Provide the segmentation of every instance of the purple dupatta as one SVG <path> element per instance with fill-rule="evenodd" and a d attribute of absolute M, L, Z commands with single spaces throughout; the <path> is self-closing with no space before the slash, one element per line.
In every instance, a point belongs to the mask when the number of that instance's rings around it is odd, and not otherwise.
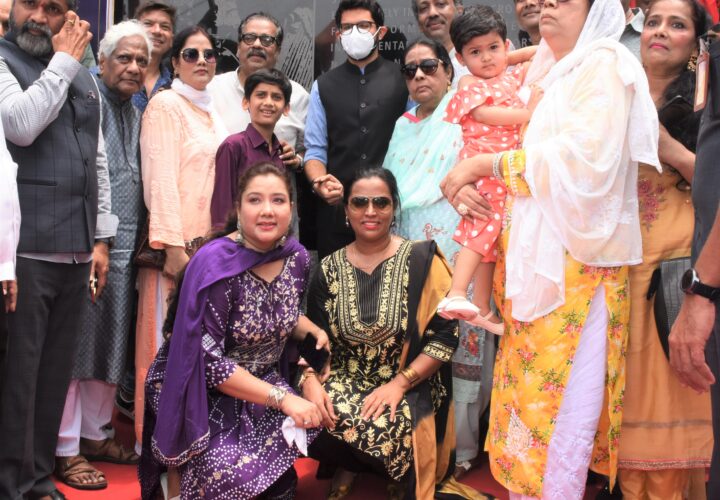
<path fill-rule="evenodd" d="M 170 343 L 164 380 L 159 399 L 159 406 L 152 441 L 153 452 L 158 460 L 168 466 L 180 465 L 207 447 L 209 426 L 205 369 L 201 343 L 201 325 L 210 286 L 219 281 L 242 273 L 259 265 L 286 258 L 294 254 L 303 248 L 297 240 L 290 238 L 285 245 L 265 253 L 260 253 L 243 247 L 226 237 L 222 237 L 205 244 L 190 261 L 187 267 L 181 290 L 177 313 Z"/>

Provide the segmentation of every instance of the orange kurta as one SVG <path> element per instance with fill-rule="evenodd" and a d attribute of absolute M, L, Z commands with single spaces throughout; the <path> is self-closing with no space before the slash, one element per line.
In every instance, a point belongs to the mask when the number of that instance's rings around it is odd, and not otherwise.
<path fill-rule="evenodd" d="M 173 90 L 167 90 L 156 95 L 150 102 L 143 116 L 140 142 L 141 146 L 144 196 L 150 217 L 149 241 L 152 247 L 160 249 L 166 246 L 184 246 L 185 242 L 208 234 L 211 228 L 210 205 L 214 183 L 215 153 L 222 139 L 217 132 L 210 114 L 197 107 Z M 158 270 L 142 269 L 138 278 L 139 301 L 136 336 L 136 372 L 135 417 L 136 437 L 141 443 L 144 400 L 144 383 L 147 371 L 159 348 L 158 323 L 164 320 L 167 298 L 173 287 L 173 281 L 163 277 Z"/>
<path fill-rule="evenodd" d="M 690 255 L 690 250 L 694 224 L 694 214 L 690 192 L 680 190 L 675 186 L 682 178 L 677 172 L 667 169 L 661 174 L 651 167 L 641 164 L 638 185 L 638 191 L 643 247 L 643 263 L 630 269 L 631 318 L 627 360 L 626 402 L 624 412 L 623 429 L 620 441 L 620 468 L 642 470 L 685 469 L 709 466 L 713 446 L 710 400 L 709 393 L 699 394 L 682 386 L 672 370 L 659 341 L 654 315 L 653 301 L 646 298 L 652 274 L 663 260 Z"/>

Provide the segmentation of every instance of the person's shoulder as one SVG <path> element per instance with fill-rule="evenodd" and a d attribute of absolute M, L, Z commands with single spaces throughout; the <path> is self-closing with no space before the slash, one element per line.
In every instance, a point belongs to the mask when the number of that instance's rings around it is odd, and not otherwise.
<path fill-rule="evenodd" d="M 166 111 L 180 108 L 184 103 L 184 98 L 172 89 L 169 89 L 160 91 L 153 96 L 149 101 L 146 109 L 146 113 L 151 113 L 154 111 L 159 110 Z"/>
<path fill-rule="evenodd" d="M 307 99 L 309 96 L 309 92 L 299 83 L 293 80 L 289 80 L 292 88 L 292 94 L 291 101 L 296 100 L 296 98 L 303 98 Z"/>
<path fill-rule="evenodd" d="M 208 83 L 208 87 L 207 87 L 209 91 L 220 90 L 220 89 L 224 90 L 228 88 L 232 88 L 237 80 L 237 76 L 235 71 L 231 71 L 214 76 L 212 80 Z"/>

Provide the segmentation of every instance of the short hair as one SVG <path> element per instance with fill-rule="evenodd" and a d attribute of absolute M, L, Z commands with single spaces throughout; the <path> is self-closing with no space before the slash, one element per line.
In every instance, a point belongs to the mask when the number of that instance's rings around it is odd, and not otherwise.
<path fill-rule="evenodd" d="M 255 72 L 248 76 L 245 82 L 244 87 L 245 98 L 249 100 L 253 92 L 258 85 L 263 83 L 277 86 L 282 92 L 285 99 L 285 105 L 289 104 L 292 91 L 292 87 L 290 81 L 283 72 L 274 68 L 269 69 L 262 69 Z"/>
<path fill-rule="evenodd" d="M 116 49 L 119 42 L 125 38 L 135 36 L 140 36 L 146 43 L 148 59 L 150 55 L 152 43 L 146 30 L 139 21 L 133 19 L 121 22 L 112 26 L 105 34 L 98 47 L 98 57 L 109 57 Z"/>
<path fill-rule="evenodd" d="M 216 46 L 214 37 L 207 32 L 201 25 L 196 25 L 185 28 L 174 37 L 171 52 L 171 58 L 180 58 L 181 52 L 188 38 L 196 34 L 203 34 L 208 40 L 213 48 Z"/>
<path fill-rule="evenodd" d="M 145 0 L 139 4 L 134 13 L 134 19 L 140 19 L 140 17 L 149 12 L 158 10 L 166 13 L 170 18 L 174 30 L 176 19 L 176 8 L 162 0 Z"/>
<path fill-rule="evenodd" d="M 461 53 L 465 45 L 470 42 L 473 38 L 491 33 L 497 33 L 503 41 L 507 40 L 507 27 L 502 17 L 495 10 L 488 6 L 480 5 L 467 8 L 461 15 L 454 18 L 450 28 L 450 36 L 457 53 Z"/>
<path fill-rule="evenodd" d="M 436 58 L 440 60 L 445 70 L 449 72 L 451 80 L 454 78 L 454 68 L 451 59 L 447 50 L 442 43 L 424 36 L 417 39 L 408 45 L 407 44 L 402 56 L 402 63 L 404 64 L 407 56 L 411 49 L 419 45 L 427 47 L 433 52 Z"/>
<path fill-rule="evenodd" d="M 416 19 L 419 17 L 419 11 L 417 3 L 420 0 L 411 0 L 411 7 L 413 12 Z M 453 5 L 454 3 L 455 7 L 463 5 L 462 0 L 453 0 Z"/>
<path fill-rule="evenodd" d="M 240 39 L 248 22 L 254 19 L 265 19 L 271 22 L 276 26 L 277 30 L 275 37 L 278 48 L 281 48 L 284 35 L 282 27 L 280 23 L 275 17 L 270 14 L 260 11 L 262 12 L 258 12 L 252 13 L 244 18 L 241 22 L 238 28 L 238 42 Z"/>
<path fill-rule="evenodd" d="M 390 170 L 382 167 L 372 167 L 368 168 L 362 168 L 354 171 L 353 175 L 343 183 L 343 201 L 346 206 L 348 205 L 351 191 L 354 184 L 363 179 L 378 178 L 386 184 L 390 192 L 393 205 L 393 211 L 396 212 L 400 209 L 400 196 L 396 178 Z"/>
<path fill-rule="evenodd" d="M 379 27 L 384 25 L 384 13 L 380 5 L 374 0 L 341 0 L 335 13 L 335 22 L 337 27 L 340 28 L 342 15 L 345 11 L 359 9 L 368 10 L 371 14 L 374 23 Z"/>

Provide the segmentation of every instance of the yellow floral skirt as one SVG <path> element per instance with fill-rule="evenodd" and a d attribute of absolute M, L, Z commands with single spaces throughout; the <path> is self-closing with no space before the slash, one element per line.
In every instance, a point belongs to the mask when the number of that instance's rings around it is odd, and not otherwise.
<path fill-rule="evenodd" d="M 500 341 L 494 372 L 489 433 L 486 442 L 493 476 L 509 490 L 531 496 L 541 497 L 548 449 L 584 323 L 597 287 L 603 285 L 608 312 L 606 393 L 591 463 L 592 470 L 610 475 L 614 484 L 617 466 L 617 453 L 622 412 L 625 380 L 625 354 L 629 322 L 628 267 L 602 268 L 584 265 L 567 255 L 566 260 L 566 303 L 549 314 L 532 322 L 512 321 L 510 301 L 505 301 L 504 255 L 502 244 L 495 279 L 496 300 L 506 321 L 505 334 Z"/>

